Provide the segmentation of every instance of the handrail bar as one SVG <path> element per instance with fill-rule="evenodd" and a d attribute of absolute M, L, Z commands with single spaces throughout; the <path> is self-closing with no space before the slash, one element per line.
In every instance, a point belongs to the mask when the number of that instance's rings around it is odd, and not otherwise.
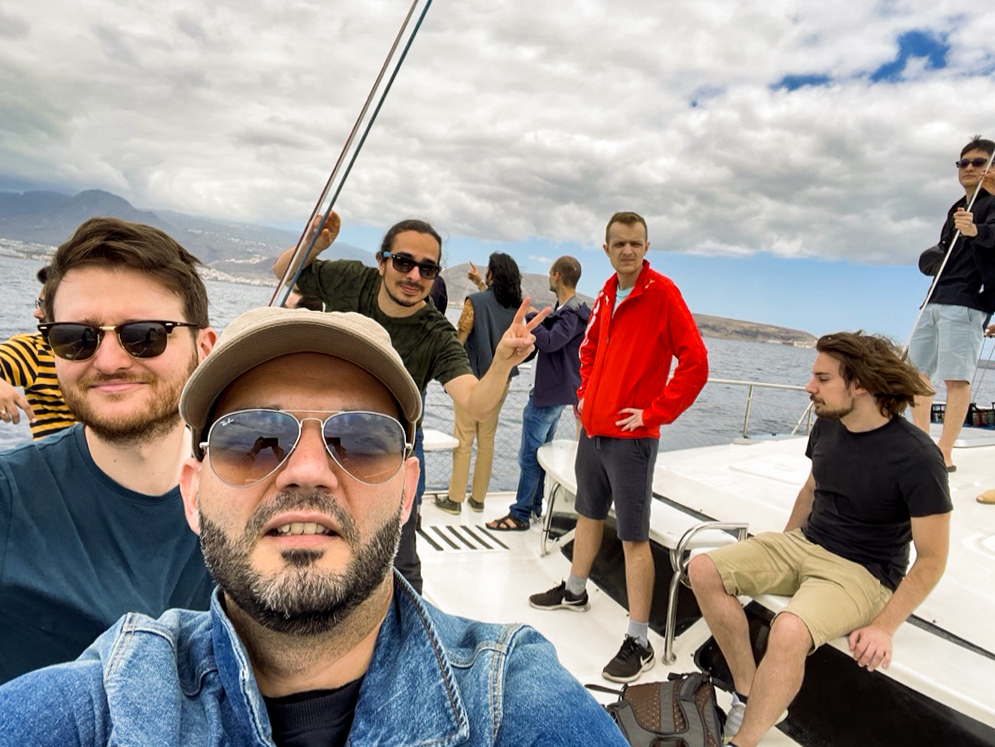
<path fill-rule="evenodd" d="M 781 384 L 743 380 L 718 379 L 709 377 L 706 383 L 713 384 L 721 384 L 758 387 L 763 388 L 802 391 L 806 390 L 804 386 L 797 385 Z"/>
<path fill-rule="evenodd" d="M 665 623 L 665 648 L 663 658 L 664 663 L 673 664 L 676 659 L 674 652 L 674 645 L 677 617 L 678 586 L 682 583 L 690 588 L 686 573 L 687 563 L 690 559 L 690 543 L 700 533 L 711 530 L 718 530 L 731 534 L 739 543 L 748 536 L 748 522 L 728 522 L 712 521 L 700 523 L 690 528 L 683 534 L 676 547 L 671 549 L 670 556 L 673 573 L 670 584 L 668 599 L 667 617 Z"/>

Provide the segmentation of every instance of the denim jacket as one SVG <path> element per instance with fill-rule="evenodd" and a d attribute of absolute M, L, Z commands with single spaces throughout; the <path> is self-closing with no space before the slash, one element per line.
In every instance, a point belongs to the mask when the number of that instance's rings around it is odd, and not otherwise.
<path fill-rule="evenodd" d="M 557 661 L 552 645 L 530 627 L 479 623 L 448 615 L 425 603 L 396 575 L 394 599 L 378 636 L 371 664 L 362 684 L 348 741 L 349 746 L 444 747 L 459 745 L 627 745 L 625 739 L 605 711 Z M 0 687 L 0 745 L 156 745 L 273 745 L 267 712 L 244 647 L 223 610 L 216 591 L 209 613 L 170 609 L 157 620 L 136 613 L 124 616 L 75 661 L 29 673 Z"/>

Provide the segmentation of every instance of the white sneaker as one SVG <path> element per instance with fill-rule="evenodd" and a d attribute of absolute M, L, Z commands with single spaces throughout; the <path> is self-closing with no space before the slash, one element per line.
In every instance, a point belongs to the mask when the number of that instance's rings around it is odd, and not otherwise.
<path fill-rule="evenodd" d="M 733 693 L 731 704 L 727 713 L 723 734 L 723 743 L 728 745 L 738 733 L 744 719 L 746 704 L 739 698 L 738 694 Z"/>
<path fill-rule="evenodd" d="M 723 732 L 723 744 L 728 745 L 735 737 L 738 733 L 742 725 L 746 708 L 746 704 L 739 698 L 738 694 L 733 693 L 731 704 L 726 716 L 725 726 Z M 775 723 L 775 726 L 783 722 L 788 716 L 788 711 L 784 710 Z"/>

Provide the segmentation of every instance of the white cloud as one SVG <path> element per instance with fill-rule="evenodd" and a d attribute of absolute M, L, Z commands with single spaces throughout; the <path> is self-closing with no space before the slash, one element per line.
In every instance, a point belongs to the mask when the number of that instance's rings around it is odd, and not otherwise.
<path fill-rule="evenodd" d="M 733 4 L 590 0 L 557 3 L 436 1 L 339 201 L 346 221 L 380 226 L 410 214 L 427 217 L 451 235 L 510 242 L 537 237 L 596 246 L 606 217 L 617 208 L 636 209 L 648 217 L 655 249 L 738 256 L 766 250 L 781 256 L 820 256 L 881 263 L 906 262 L 933 239 L 946 206 L 958 196 L 952 161 L 972 133 L 994 134 L 995 21 L 965 2 L 804 3 L 798 0 Z M 0 176 L 7 188 L 108 189 L 143 207 L 161 207 L 244 221 L 303 222 L 327 177 L 407 6 L 407 0 L 341 4 L 264 0 L 235 4 L 44 0 L 3 10 L 0 26 Z M 895 82 L 871 83 L 869 75 L 896 58 L 899 35 L 915 29 L 949 41 L 952 48 L 942 71 L 912 59 Z M 789 90 L 775 85 L 787 75 L 829 77 L 829 84 Z"/>

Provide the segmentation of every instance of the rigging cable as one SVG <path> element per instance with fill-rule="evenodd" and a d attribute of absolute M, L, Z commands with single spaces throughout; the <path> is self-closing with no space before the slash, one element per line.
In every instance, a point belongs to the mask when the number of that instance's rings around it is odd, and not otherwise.
<path fill-rule="evenodd" d="M 312 230 L 317 218 L 321 214 L 320 227 L 327 220 L 390 90 L 395 79 L 431 5 L 432 0 L 426 0 L 415 24 L 410 24 L 423 0 L 413 0 L 387 56 L 319 198 L 307 221 L 289 262 L 269 302 L 269 306 L 280 306 L 284 305 L 302 270 L 305 258 L 309 255 L 319 235 L 320 230 Z M 399 48 L 401 52 L 389 74 L 388 70 Z M 379 90 L 379 97 L 371 113 L 371 105 Z M 357 135 L 361 128 L 363 132 L 357 141 Z"/>

